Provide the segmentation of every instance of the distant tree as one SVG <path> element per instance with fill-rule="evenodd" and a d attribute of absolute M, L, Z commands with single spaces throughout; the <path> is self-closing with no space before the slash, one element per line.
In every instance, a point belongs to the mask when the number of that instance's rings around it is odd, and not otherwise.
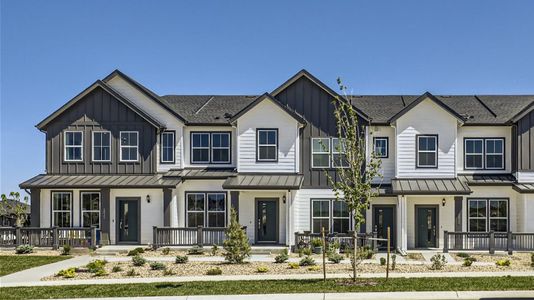
<path fill-rule="evenodd" d="M 26 196 L 21 200 L 19 192 L 12 192 L 7 196 L 4 194 L 1 195 L 0 210 L 0 215 L 13 215 L 16 219 L 16 226 L 22 226 L 27 220 L 28 197 Z"/>

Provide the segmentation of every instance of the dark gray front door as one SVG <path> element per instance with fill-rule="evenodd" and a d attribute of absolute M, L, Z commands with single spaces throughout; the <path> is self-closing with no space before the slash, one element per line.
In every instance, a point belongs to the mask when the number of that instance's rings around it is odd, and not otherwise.
<path fill-rule="evenodd" d="M 139 228 L 140 218 L 139 211 L 140 199 L 130 198 L 117 198 L 117 221 L 118 243 L 140 243 L 140 234 Z"/>
<path fill-rule="evenodd" d="M 278 242 L 278 199 L 257 199 L 256 202 L 256 242 L 261 243 L 274 243 Z"/>
<path fill-rule="evenodd" d="M 396 242 L 395 211 L 395 206 L 382 206 L 373 206 L 373 231 L 377 232 L 377 238 L 387 238 L 387 228 L 390 227 L 390 248 L 393 249 L 396 247 Z M 387 249 L 387 242 L 383 241 L 378 241 L 377 243 L 380 250 Z"/>
<path fill-rule="evenodd" d="M 432 248 L 437 247 L 437 207 L 423 206 L 416 206 L 416 248 Z"/>

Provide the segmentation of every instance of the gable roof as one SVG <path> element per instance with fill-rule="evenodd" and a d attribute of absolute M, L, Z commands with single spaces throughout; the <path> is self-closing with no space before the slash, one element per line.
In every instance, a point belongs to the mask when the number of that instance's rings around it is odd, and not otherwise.
<path fill-rule="evenodd" d="M 434 102 L 452 115 L 456 118 L 462 123 L 464 123 L 466 118 L 461 115 L 454 110 L 429 92 L 425 92 L 424 94 L 420 96 L 402 109 L 389 119 L 388 122 L 391 123 L 395 122 L 399 118 L 416 106 L 425 100 L 429 99 Z"/>
<path fill-rule="evenodd" d="M 117 68 L 102 80 L 105 82 L 107 82 L 116 76 L 119 76 L 135 87 L 146 96 L 153 100 L 158 104 L 175 116 L 183 122 L 186 123 L 186 121 L 180 113 L 167 106 L 165 102 L 161 100 L 160 96 L 156 94 L 149 89 L 144 86 L 140 83 L 136 81 L 119 70 Z"/>
<path fill-rule="evenodd" d="M 96 88 L 101 88 L 122 103 L 135 112 L 148 122 L 155 127 L 160 129 L 165 128 L 165 126 L 149 115 L 137 106 L 132 102 L 121 95 L 117 92 L 111 87 L 101 80 L 97 80 L 97 81 L 84 90 L 69 101 L 47 117 L 36 125 L 39 130 L 44 131 L 45 127 L 53 120 L 75 104 L 82 99 Z"/>
<path fill-rule="evenodd" d="M 273 91 L 270 94 L 274 97 L 301 78 L 301 77 L 305 77 L 319 87 L 328 93 L 335 98 L 343 99 L 350 102 L 350 99 L 346 99 L 346 98 L 340 95 L 318 79 L 306 70 L 302 69 L 289 79 Z M 356 111 L 361 117 L 367 121 L 369 120 L 369 116 L 368 116 L 358 107 L 354 107 Z"/>
<path fill-rule="evenodd" d="M 258 97 L 252 102 L 250 103 L 244 108 L 231 118 L 230 121 L 232 123 L 236 121 L 242 116 L 255 107 L 260 103 L 267 99 L 274 103 L 280 108 L 287 113 L 301 124 L 304 125 L 308 122 L 299 114 L 287 106 L 283 105 L 282 103 L 275 99 L 268 93 L 264 93 L 264 94 Z"/>

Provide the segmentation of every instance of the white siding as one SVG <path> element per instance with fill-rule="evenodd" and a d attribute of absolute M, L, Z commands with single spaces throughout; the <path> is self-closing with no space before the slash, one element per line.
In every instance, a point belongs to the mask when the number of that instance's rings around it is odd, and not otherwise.
<path fill-rule="evenodd" d="M 160 164 L 159 136 L 158 139 L 158 143 L 156 148 L 157 152 L 157 167 L 158 171 L 165 171 L 171 168 L 181 168 L 183 161 L 182 152 L 183 146 L 183 130 L 184 124 L 174 115 L 150 98 L 119 76 L 115 76 L 107 82 L 112 88 L 131 101 L 149 115 L 157 120 L 161 123 L 166 126 L 167 130 L 175 130 L 176 132 L 175 164 Z"/>
<path fill-rule="evenodd" d="M 457 119 L 431 100 L 426 99 L 406 113 L 396 121 L 397 149 L 397 177 L 402 178 L 414 178 L 429 177 L 438 178 L 455 177 L 456 166 L 455 161 L 457 126 Z M 416 168 L 416 136 L 421 134 L 438 134 L 438 168 Z"/>
<path fill-rule="evenodd" d="M 184 164 L 183 164 L 185 168 L 190 167 L 198 168 L 207 167 L 219 167 L 223 168 L 228 167 L 236 167 L 237 153 L 236 149 L 237 147 L 237 140 L 234 127 L 226 126 L 188 126 L 184 128 L 183 144 L 184 148 Z M 191 132 L 231 132 L 231 164 L 191 164 Z"/>
<path fill-rule="evenodd" d="M 395 138 L 395 128 L 388 126 L 373 126 L 370 128 L 370 132 L 368 140 L 368 153 L 371 153 L 374 149 L 374 138 L 383 137 L 388 137 L 388 158 L 381 158 L 381 167 L 380 172 L 384 178 L 375 178 L 373 182 L 376 183 L 383 183 L 387 184 L 391 182 L 391 179 L 395 177 L 395 159 L 396 155 Z"/>
<path fill-rule="evenodd" d="M 293 216 L 292 216 L 294 227 L 294 232 L 311 231 L 311 199 L 336 199 L 334 192 L 330 189 L 302 189 L 297 191 L 296 190 L 293 206 Z"/>
<path fill-rule="evenodd" d="M 519 183 L 534 183 L 534 172 L 528 171 L 519 171 L 521 172 L 516 172 L 515 175 L 516 178 Z"/>
<path fill-rule="evenodd" d="M 290 115 L 268 99 L 264 100 L 238 119 L 237 124 L 238 146 L 238 172 L 298 172 L 298 156 L 297 152 L 298 146 L 298 122 Z M 277 162 L 256 162 L 256 128 L 278 128 L 278 143 L 279 145 Z"/>
<path fill-rule="evenodd" d="M 511 173 L 511 147 L 512 143 L 511 134 L 511 127 L 507 126 L 463 126 L 458 129 L 457 165 L 456 165 L 458 173 L 470 174 L 471 173 L 489 173 L 493 174 L 498 173 Z M 464 138 L 505 138 L 505 170 L 464 170 Z M 534 179 L 533 175 L 532 179 Z"/>

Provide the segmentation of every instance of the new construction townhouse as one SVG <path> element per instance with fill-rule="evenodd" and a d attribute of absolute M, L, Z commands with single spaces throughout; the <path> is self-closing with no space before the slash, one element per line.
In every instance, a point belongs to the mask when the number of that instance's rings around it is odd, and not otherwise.
<path fill-rule="evenodd" d="M 298 242 L 295 233 L 318 233 L 323 227 L 331 233 L 345 233 L 353 229 L 350 213 L 343 201 L 336 201 L 325 172 L 336 178 L 335 168 L 343 165 L 343 153 L 339 152 L 333 100 L 340 95 L 304 69 L 277 87 L 269 87 L 255 95 L 159 95 L 117 70 L 90 86 L 35 126 L 46 135 L 46 170 L 19 185 L 31 194 L 31 222 L 34 227 L 84 228 L 97 227 L 100 244 L 151 244 L 163 238 L 169 246 L 194 244 L 200 233 L 205 241 L 216 239 L 229 222 L 230 208 L 234 208 L 252 244 L 292 246 Z M 375 179 L 379 195 L 373 199 L 366 212 L 366 224 L 359 230 L 383 237 L 387 227 L 391 227 L 393 247 L 400 250 L 450 247 L 450 242 L 469 243 L 466 233 L 490 233 L 497 236 L 534 231 L 534 171 L 534 95 L 434 95 L 428 92 L 421 95 L 345 96 L 359 112 L 362 124 L 367 124 L 366 139 L 368 152 L 374 151 L 382 161 L 381 172 L 384 177 Z M 448 233 L 459 233 L 451 240 Z"/>

